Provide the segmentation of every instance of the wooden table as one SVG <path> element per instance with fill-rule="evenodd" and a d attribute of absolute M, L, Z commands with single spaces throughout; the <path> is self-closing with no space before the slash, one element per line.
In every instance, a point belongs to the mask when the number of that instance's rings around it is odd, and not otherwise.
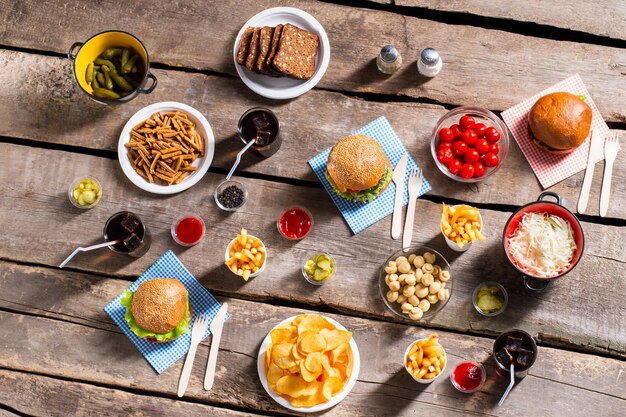
<path fill-rule="evenodd" d="M 216 2 L 88 1 L 0 1 L 0 196 L 0 335 L 0 415 L 219 415 L 290 415 L 265 393 L 256 374 L 256 357 L 261 340 L 276 323 L 299 312 L 320 312 L 338 320 L 354 333 L 363 363 L 356 386 L 343 402 L 325 414 L 335 416 L 456 415 L 585 415 L 626 416 L 626 297 L 624 229 L 626 214 L 626 151 L 619 155 L 614 172 L 612 202 L 608 217 L 598 217 L 602 162 L 597 166 L 587 215 L 580 215 L 587 241 L 584 257 L 575 271 L 535 295 L 524 290 L 520 276 L 504 261 L 500 231 L 513 210 L 536 199 L 542 189 L 515 143 L 504 165 L 493 177 L 472 187 L 453 182 L 437 170 L 429 151 L 429 136 L 437 119 L 455 105 L 476 105 L 500 111 L 573 74 L 580 74 L 609 126 L 623 136 L 626 128 L 626 3 L 619 0 L 592 2 L 573 0 L 561 6 L 541 1 L 517 2 L 406 0 L 361 2 L 358 6 L 305 0 Z M 381 264 L 401 243 L 390 239 L 390 217 L 353 236 L 305 161 L 352 131 L 382 115 L 387 117 L 433 186 L 433 191 L 418 200 L 414 240 L 440 248 L 452 262 L 455 286 L 449 305 L 431 320 L 408 325 L 390 314 L 380 299 L 377 280 Z M 186 397 L 175 398 L 182 360 L 158 376 L 102 309 L 168 249 L 173 249 L 190 271 L 214 294 L 231 305 L 232 318 L 225 326 L 213 391 L 202 391 L 202 379 L 211 338 L 201 344 Z M 132 114 L 146 105 L 166 100 L 185 102 L 205 114 L 215 131 L 216 153 L 209 173 L 192 190 L 164 198 L 143 192 L 129 182 L 118 165 L 116 149 L 120 130 Z M 316 89 L 288 102 L 268 100 L 254 94 L 237 78 L 231 54 L 235 35 L 248 17 L 276 4 L 297 7 L 314 15 L 327 30 L 332 48 L 330 67 Z M 102 107 L 77 89 L 66 53 L 71 44 L 113 27 L 130 31 L 146 43 L 159 84 L 155 92 L 118 107 Z M 250 188 L 250 199 L 245 208 L 229 216 L 217 208 L 211 198 L 241 146 L 234 133 L 240 114 L 256 104 L 272 108 L 282 122 L 284 141 L 279 153 L 267 160 L 248 154 L 236 174 Z M 76 247 L 101 241 L 102 225 L 112 213 L 127 208 L 144 218 L 154 237 L 149 253 L 135 260 L 104 251 L 80 255 L 63 271 L 56 266 Z M 507 383 L 495 377 L 490 348 L 499 332 L 516 327 L 530 332 L 540 344 L 537 362 L 500 408 L 496 405 Z M 460 256 L 447 249 L 437 228 L 442 203 L 465 202 L 480 207 L 488 239 Z M 273 253 L 265 273 L 247 283 L 235 278 L 223 265 L 223 248 L 242 226 L 262 238 Z M 429 386 L 417 385 L 402 368 L 402 355 L 408 343 L 436 330 L 451 359 L 444 376 Z M 275 224 L 278 215 L 287 204 L 301 204 L 312 210 L 316 223 L 310 236 L 294 245 L 279 236 Z M 496 280 L 506 286 L 510 299 L 506 312 L 495 318 L 483 318 L 472 309 L 471 292 L 483 280 Z M 208 224 L 208 234 L 199 245 L 185 251 L 170 238 L 170 224 L 179 213 L 197 210 Z M 80 211 L 71 207 L 66 194 L 69 182 L 82 172 L 96 176 L 104 186 L 104 198 L 94 210 Z M 338 262 L 338 276 L 316 289 L 298 275 L 302 257 L 317 249 L 330 252 Z M 470 395 L 459 394 L 446 379 L 454 365 L 465 359 L 484 363 L 490 376 L 481 391 Z M 421 48 L 436 47 L 444 59 L 443 73 L 428 82 L 420 82 L 414 65 Z M 406 59 L 402 71 L 389 78 L 379 75 L 373 62 L 381 45 L 394 43 Z M 574 212 L 583 176 L 583 171 L 552 187 Z"/>

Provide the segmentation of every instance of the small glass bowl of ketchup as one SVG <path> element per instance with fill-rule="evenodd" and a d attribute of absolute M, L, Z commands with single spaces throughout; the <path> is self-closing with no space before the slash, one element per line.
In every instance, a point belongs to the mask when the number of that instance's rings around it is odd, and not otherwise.
<path fill-rule="evenodd" d="M 182 216 L 172 223 L 171 232 L 173 239 L 182 246 L 187 246 L 187 247 L 195 245 L 201 240 L 205 232 L 205 225 L 201 217 L 195 214 L 187 213 Z"/>
<path fill-rule="evenodd" d="M 282 236 L 291 240 L 298 240 L 302 239 L 308 235 L 313 225 L 313 219 L 311 213 L 306 208 L 299 206 L 293 206 L 284 210 L 277 221 L 277 227 Z"/>
<path fill-rule="evenodd" d="M 450 377 L 453 386 L 459 391 L 465 393 L 472 393 L 480 389 L 480 388 L 484 383 L 486 379 L 486 370 L 482 364 L 466 361 L 456 366 Z"/>

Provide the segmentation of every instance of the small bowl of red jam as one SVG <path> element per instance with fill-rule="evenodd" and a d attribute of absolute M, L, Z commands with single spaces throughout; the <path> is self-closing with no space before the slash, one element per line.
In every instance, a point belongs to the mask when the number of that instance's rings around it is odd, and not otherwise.
<path fill-rule="evenodd" d="M 466 361 L 456 366 L 450 377 L 453 386 L 459 391 L 465 393 L 472 393 L 480 389 L 480 388 L 484 383 L 486 379 L 486 370 L 482 364 Z"/>
<path fill-rule="evenodd" d="M 299 206 L 293 206 L 284 210 L 281 214 L 277 222 L 277 227 L 282 236 L 290 240 L 300 240 L 307 236 L 311 230 L 313 223 L 313 219 L 311 213 L 306 208 Z"/>
<path fill-rule="evenodd" d="M 205 233 L 205 225 L 201 217 L 195 214 L 186 213 L 182 216 L 172 223 L 171 230 L 172 237 L 179 245 L 188 247 L 196 245 L 201 240 Z"/>

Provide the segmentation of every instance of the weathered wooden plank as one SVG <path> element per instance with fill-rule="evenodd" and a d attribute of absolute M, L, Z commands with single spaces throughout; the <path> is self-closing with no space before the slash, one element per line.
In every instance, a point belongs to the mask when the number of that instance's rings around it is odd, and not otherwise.
<path fill-rule="evenodd" d="M 157 101 L 175 100 L 190 104 L 207 116 L 216 136 L 216 150 L 213 166 L 229 169 L 241 147 L 235 132 L 238 119 L 245 110 L 260 103 L 238 80 L 172 71 L 156 71 L 161 86 L 150 97 L 142 96 L 131 103 L 113 108 L 105 108 L 89 99 L 72 84 L 70 63 L 64 59 L 0 50 L 0 94 L 6 98 L 6 104 L 0 107 L 0 135 L 105 150 L 116 151 L 119 133 L 126 122 L 139 108 Z M 376 103 L 347 97 L 342 94 L 314 90 L 299 99 L 288 103 L 265 100 L 260 102 L 276 112 L 282 124 L 283 146 L 273 158 L 264 159 L 251 153 L 246 154 L 240 167 L 246 171 L 310 181 L 318 180 L 305 161 L 361 126 L 382 115 L 387 117 L 433 186 L 431 195 L 446 196 L 477 203 L 520 205 L 535 200 L 542 190 L 517 144 L 512 143 L 508 157 L 499 171 L 490 179 L 470 187 L 451 180 L 438 170 L 430 152 L 430 136 L 438 120 L 446 111 L 439 106 L 402 103 Z M 619 185 L 626 182 L 626 172 L 615 168 L 609 217 L 626 218 L 626 188 Z M 550 188 L 562 196 L 567 207 L 575 211 L 584 171 Z M 598 167 L 592 187 L 588 214 L 598 214 L 603 162 Z M 620 152 L 615 167 L 626 164 L 626 152 Z M 28 66 L 29 72 L 20 71 Z"/>
<path fill-rule="evenodd" d="M 415 339 L 430 334 L 427 329 L 350 317 L 331 315 L 353 332 L 360 351 L 362 367 L 357 384 L 351 394 L 331 412 L 333 416 L 374 415 L 380 416 L 407 415 L 418 411 L 440 415 L 479 414 L 511 416 L 518 415 L 563 415 L 596 412 L 606 415 L 622 415 L 626 406 L 626 399 L 622 389 L 626 365 L 623 361 L 540 347 L 538 359 L 527 378 L 510 394 L 505 407 L 494 407 L 509 381 L 496 378 L 490 353 L 492 340 L 438 331 L 448 354 L 449 367 L 439 381 L 427 386 L 416 384 L 402 368 L 402 355 L 407 345 Z M 13 336 L 0 341 L 4 353 L 0 359 L 0 365 L 4 368 L 108 385 L 114 388 L 129 388 L 165 396 L 174 395 L 182 365 L 182 360 L 158 377 L 123 334 L 109 330 L 106 313 L 96 310 L 127 285 L 123 281 L 102 279 L 97 280 L 85 275 L 52 271 L 47 277 L 63 287 L 63 281 L 78 280 L 84 288 L 83 292 L 66 294 L 47 315 L 61 320 L 0 311 L 0 330 Z M 208 349 L 208 340 L 200 346 L 186 397 L 195 401 L 268 411 L 283 411 L 263 391 L 256 375 L 256 358 L 261 339 L 278 321 L 304 311 L 232 299 L 223 299 L 229 302 L 231 319 L 225 326 L 218 363 L 216 383 L 209 397 L 201 388 Z M 448 377 L 454 366 L 465 358 L 481 362 L 487 367 L 489 380 L 480 391 L 472 395 L 471 400 L 451 387 Z M 57 315 L 57 310 L 78 309 L 81 304 L 85 305 L 85 315 L 94 323 L 101 321 L 106 325 L 104 330 L 98 325 L 88 327 L 73 323 L 74 317 L 70 314 Z M 98 313 L 96 317 L 88 316 L 92 310 Z M 528 401 L 539 397 L 542 401 Z"/>
<path fill-rule="evenodd" d="M 79 254 L 69 266 L 91 272 L 122 277 L 139 275 L 164 252 L 172 248 L 192 272 L 210 289 L 257 299 L 280 298 L 311 304 L 325 304 L 343 311 L 372 316 L 392 318 L 382 302 L 378 287 L 379 268 L 400 243 L 389 240 L 390 222 L 389 217 L 353 237 L 324 190 L 246 179 L 251 199 L 241 211 L 227 217 L 212 201 L 212 192 L 223 177 L 210 173 L 190 191 L 166 198 L 156 197 L 132 188 L 112 160 L 5 144 L 0 147 L 0 165 L 10 168 L 0 173 L 0 193 L 6 202 L 0 209 L 0 229 L 11 238 L 0 249 L 0 258 L 56 266 L 77 247 L 101 241 L 102 226 L 111 214 L 121 209 L 136 211 L 144 220 L 154 236 L 149 253 L 136 261 L 107 251 Z M 623 308 L 626 295 L 626 281 L 620 279 L 626 260 L 626 248 L 620 244 L 623 234 L 622 228 L 583 223 L 587 241 L 584 257 L 574 271 L 555 283 L 543 295 L 528 294 L 523 288 L 521 278 L 505 261 L 500 239 L 503 227 L 510 213 L 487 210 L 482 211 L 488 241 L 479 243 L 462 255 L 449 251 L 439 231 L 440 206 L 420 199 L 413 242 L 424 242 L 442 252 L 451 261 L 454 274 L 454 292 L 449 305 L 433 318 L 430 325 L 494 335 L 516 321 L 536 333 L 544 333 L 547 338 L 563 338 L 568 345 L 626 356 L 626 312 Z M 245 284 L 223 265 L 223 249 L 242 226 L 262 238 L 268 248 L 270 260 L 264 274 Z M 474 312 L 470 300 L 471 291 L 479 282 L 492 279 L 499 281 L 510 291 L 509 309 L 497 318 L 487 319 Z M 282 238 L 276 229 L 275 222 L 283 208 L 293 203 L 308 207 L 313 213 L 315 224 L 310 236 L 295 244 Z M 68 183 L 81 172 L 88 172 L 100 179 L 104 188 L 104 197 L 97 208 L 85 212 L 71 207 L 65 191 Z M 186 250 L 176 246 L 170 236 L 170 224 L 185 211 L 197 211 L 207 223 L 208 235 L 198 246 Z M 328 284 L 315 289 L 301 277 L 300 268 L 304 259 L 316 251 L 328 251 L 336 259 L 339 273 Z M 44 178 L 31 167 L 49 166 Z M 612 288 L 611 297 L 596 288 Z M 16 179 L 13 172 L 28 173 Z"/>
<path fill-rule="evenodd" d="M 291 0 L 288 5 L 300 8 L 314 15 L 326 29 L 332 46 L 332 57 L 328 70 L 318 87 L 351 92 L 366 92 L 426 98 L 452 104 L 478 105 L 499 110 L 504 109 L 574 73 L 580 73 L 595 98 L 603 116 L 612 121 L 626 121 L 624 64 L 626 66 L 626 51 L 617 48 L 550 40 L 467 26 L 450 25 L 378 10 L 371 10 L 306 0 Z M 0 5 L 0 21 L 6 22 L 0 32 L 4 45 L 65 53 L 73 42 L 86 40 L 95 33 L 112 28 L 110 22 L 116 22 L 119 27 L 130 28 L 146 45 L 153 61 L 172 65 L 235 74 L 231 48 L 237 32 L 249 17 L 276 4 L 270 0 L 220 3 L 218 7 L 209 7 L 205 4 L 179 6 L 173 3 L 156 8 L 148 1 L 103 6 L 95 2 L 69 4 L 55 0 L 42 9 L 37 1 L 4 1 Z M 381 46 L 388 43 L 395 43 L 407 61 L 404 68 L 393 77 L 383 77 L 375 67 L 374 60 Z M 437 78 L 427 81 L 419 77 L 414 63 L 423 47 L 437 47 L 446 65 Z M 69 30 L 40 32 L 50 21 Z M 136 15 L 144 16 L 141 25 L 137 25 Z M 582 60 L 581 56 L 598 58 Z"/>
<path fill-rule="evenodd" d="M 183 400 L 174 400 L 151 395 L 140 395 L 114 389 L 95 386 L 82 383 L 61 380 L 44 376 L 5 370 L 0 370 L 0 385 L 4 387 L 0 392 L 0 406 L 7 406 L 26 415 L 37 416 L 64 416 L 89 417 L 94 415 L 103 416 L 174 416 L 207 415 L 219 417 L 244 416 L 256 415 L 249 411 L 241 412 L 194 403 L 190 403 Z"/>
<path fill-rule="evenodd" d="M 554 3 L 537 0 L 522 2 L 494 2 L 483 0 L 469 2 L 460 0 L 447 1 L 433 0 L 368 0 L 376 3 L 391 4 L 398 6 L 461 13 L 551 26 L 559 28 L 589 33 L 595 35 L 624 40 L 626 32 L 626 6 L 620 0 L 604 0 L 591 3 L 583 1 L 569 1 L 565 4 L 560 4 L 556 8 Z"/>

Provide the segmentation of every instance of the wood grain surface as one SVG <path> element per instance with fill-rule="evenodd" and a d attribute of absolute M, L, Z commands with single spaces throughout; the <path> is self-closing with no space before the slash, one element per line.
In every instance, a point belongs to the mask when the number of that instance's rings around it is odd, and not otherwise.
<path fill-rule="evenodd" d="M 115 160 L 5 144 L 0 147 L 0 164 L 10 168 L 1 172 L 0 191 L 7 203 L 0 210 L 0 227 L 12 238 L 0 250 L 0 258 L 56 266 L 77 247 L 102 241 L 102 226 L 110 215 L 123 208 L 130 209 L 144 219 L 152 235 L 152 245 L 148 254 L 137 260 L 111 253 L 106 248 L 98 252 L 79 254 L 67 267 L 118 277 L 137 276 L 171 247 L 207 288 L 226 294 L 262 300 L 277 299 L 296 301 L 311 305 L 325 305 L 354 314 L 395 319 L 382 303 L 378 285 L 380 267 L 391 253 L 400 248 L 400 242 L 389 245 L 390 217 L 353 237 L 324 190 L 245 179 L 251 191 L 247 206 L 232 215 L 225 215 L 211 202 L 213 190 L 222 179 L 220 175 L 209 174 L 190 191 L 165 198 L 152 196 L 135 188 L 124 177 Z M 439 231 L 440 205 L 419 199 L 413 239 L 439 250 L 451 262 L 454 273 L 453 296 L 447 307 L 435 315 L 428 325 L 491 335 L 496 334 L 515 323 L 534 332 L 545 334 L 548 344 L 562 338 L 565 345 L 626 356 L 626 313 L 623 308 L 626 285 L 619 277 L 626 261 L 626 249 L 619 243 L 623 236 L 622 228 L 583 223 L 587 244 L 584 257 L 574 271 L 552 284 L 550 291 L 537 295 L 528 294 L 523 288 L 522 279 L 504 259 L 500 234 L 510 213 L 483 209 L 484 233 L 490 238 L 461 255 L 448 250 Z M 269 263 L 263 274 L 245 284 L 223 265 L 223 250 L 242 226 L 261 238 L 268 248 Z M 497 280 L 507 287 L 510 297 L 509 310 L 496 318 L 486 319 L 473 311 L 470 294 L 478 283 L 489 279 Z M 277 231 L 275 223 L 282 209 L 292 203 L 311 208 L 315 222 L 311 235 L 298 243 L 287 242 Z M 173 246 L 169 227 L 180 212 L 197 211 L 205 220 L 210 234 L 195 247 L 185 250 Z M 79 172 L 89 172 L 104 184 L 104 198 L 95 209 L 87 211 L 72 208 L 67 198 L 66 187 Z M 327 251 L 337 260 L 338 275 L 324 286 L 315 288 L 302 279 L 300 268 L 304 258 L 318 251 Z M 24 175 L 17 184 L 11 180 L 12 172 L 25 172 L 46 164 L 50 167 L 46 177 Z M 596 289 L 611 286 L 612 296 Z M 589 305 L 598 306 L 591 314 Z"/>
<path fill-rule="evenodd" d="M 626 63 L 626 49 L 539 38 L 470 26 L 451 25 L 384 11 L 345 6 L 309 0 L 290 0 L 279 5 L 299 8 L 315 16 L 327 32 L 332 48 L 332 60 L 318 87 L 340 91 L 423 98 L 455 105 L 475 105 L 497 110 L 503 110 L 575 73 L 581 75 L 605 119 L 626 122 L 626 78 L 623 73 Z M 0 33 L 3 45 L 65 54 L 73 42 L 83 42 L 96 33 L 116 27 L 125 28 L 143 40 L 153 62 L 236 75 L 233 58 L 233 46 L 236 35 L 243 24 L 257 13 L 278 4 L 269 0 L 258 1 L 220 2 L 218 8 L 199 2 L 183 6 L 168 2 L 158 7 L 148 0 L 129 3 L 103 2 L 51 1 L 43 9 L 36 0 L 14 2 L 4 0 L 0 4 L 0 20 L 6 23 Z M 385 77 L 377 70 L 374 62 L 381 46 L 394 43 L 404 56 L 405 66 L 392 77 Z M 426 47 L 438 48 L 445 63 L 443 72 L 433 80 L 419 77 L 415 64 L 421 50 Z M 45 40 L 37 29 L 51 21 L 65 30 L 46 31 Z M 143 16 L 140 25 L 137 21 L 136 15 Z"/>
<path fill-rule="evenodd" d="M 626 5 L 621 0 L 604 0 L 593 2 L 589 2 L 581 0 L 567 2 L 556 8 L 553 3 L 540 0 L 534 0 L 522 2 L 496 2 L 485 0 L 471 1 L 453 0 L 370 0 L 376 3 L 389 4 L 411 8 L 418 8 L 436 11 L 452 12 L 505 20 L 506 21 L 545 25 L 553 27 L 622 40 L 626 40 Z"/>
<path fill-rule="evenodd" d="M 506 401 L 506 407 L 494 408 L 508 382 L 495 377 L 491 350 L 492 340 L 438 331 L 451 367 L 466 359 L 484 363 L 490 377 L 481 390 L 470 397 L 456 391 L 447 381 L 441 380 L 429 385 L 416 384 L 402 368 L 402 353 L 411 342 L 430 333 L 429 329 L 345 316 L 329 315 L 352 331 L 359 350 L 362 366 L 356 386 L 345 400 L 325 414 L 336 416 L 368 415 L 385 416 L 412 414 L 418 410 L 445 416 L 463 413 L 512 416 L 524 414 L 544 415 L 555 409 L 576 414 L 587 413 L 600 409 L 608 416 L 620 416 L 626 409 L 626 397 L 621 389 L 626 369 L 624 361 L 540 347 L 537 361 L 526 378 L 516 386 Z M 105 399 L 112 391 L 131 389 L 166 397 L 174 395 L 182 365 L 181 360 L 158 377 L 135 348 L 101 309 L 128 285 L 128 281 L 19 265 L 2 262 L 0 266 L 0 308 L 0 328 L 3 333 L 15 335 L 0 342 L 4 354 L 0 358 L 0 366 L 6 370 L 48 375 L 54 378 L 70 379 L 76 383 L 98 383 L 108 387 L 102 393 Z M 307 311 L 233 299 L 220 299 L 228 302 L 232 316 L 225 326 L 218 357 L 216 383 L 210 397 L 201 389 L 210 338 L 200 346 L 186 397 L 190 401 L 286 413 L 262 389 L 256 373 L 256 359 L 261 340 L 271 328 L 283 319 Z M 41 296 L 48 288 L 67 296 L 56 298 L 56 302 Z M 8 294 L 5 289 L 15 288 L 15 282 L 25 283 Z M 527 398 L 541 396 L 542 401 L 529 402 Z M 47 285 L 36 284 L 33 280 L 45 280 Z"/>
<path fill-rule="evenodd" d="M 0 106 L 0 135 L 46 143 L 69 145 L 89 149 L 116 152 L 120 133 L 127 120 L 140 108 L 159 101 L 179 101 L 193 106 L 206 116 L 212 127 L 216 140 L 216 151 L 212 166 L 229 170 L 242 144 L 236 135 L 237 122 L 245 110 L 256 105 L 267 106 L 275 112 L 281 122 L 282 147 L 275 156 L 265 159 L 251 152 L 245 155 L 238 169 L 248 172 L 315 182 L 319 181 L 306 161 L 360 127 L 381 116 L 387 117 L 412 156 L 423 169 L 433 188 L 429 195 L 485 204 L 522 205 L 536 200 L 543 190 L 515 141 L 511 142 L 508 155 L 497 173 L 485 181 L 469 186 L 449 179 L 437 167 L 430 151 L 430 139 L 435 125 L 447 111 L 440 106 L 425 104 L 370 102 L 332 92 L 313 90 L 297 100 L 287 103 L 259 99 L 249 94 L 247 87 L 237 79 L 156 69 L 160 87 L 152 95 L 143 95 L 128 104 L 111 108 L 92 101 L 71 81 L 71 66 L 68 60 L 18 52 L 0 50 L 0 90 L 7 99 L 5 106 Z M 609 217 L 626 219 L 626 173 L 618 168 L 626 163 L 626 152 L 620 152 L 615 165 Z M 574 175 L 549 189 L 561 195 L 565 206 L 575 212 L 584 172 Z M 602 162 L 597 165 L 589 201 L 588 215 L 598 215 L 603 166 Z M 617 134 L 626 139 L 626 132 L 617 130 Z M 29 72 L 20 72 L 22 67 L 29 67 Z M 516 192 L 501 192 L 510 189 Z"/>

